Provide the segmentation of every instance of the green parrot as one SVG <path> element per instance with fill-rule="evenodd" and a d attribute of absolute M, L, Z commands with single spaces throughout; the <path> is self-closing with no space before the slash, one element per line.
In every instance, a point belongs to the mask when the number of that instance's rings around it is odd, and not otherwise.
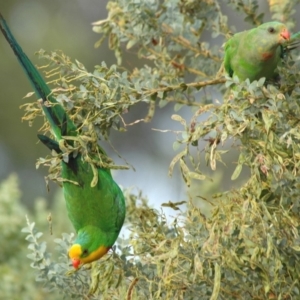
<path fill-rule="evenodd" d="M 112 247 L 116 240 L 123 225 L 125 214 L 125 202 L 123 193 L 112 177 L 110 169 L 104 168 L 85 162 L 80 151 L 69 152 L 66 159 L 63 155 L 67 145 L 72 149 L 73 141 L 64 139 L 63 136 L 74 137 L 75 139 L 81 135 L 74 123 L 69 117 L 64 109 L 51 94 L 51 90 L 43 79 L 41 75 L 23 51 L 15 39 L 0 12 L 0 29 L 17 57 L 34 89 L 35 93 L 42 101 L 42 109 L 50 125 L 55 140 L 43 135 L 38 135 L 38 137 L 50 150 L 54 150 L 60 155 L 61 161 L 61 176 L 63 179 L 63 189 L 68 215 L 77 233 L 77 236 L 74 243 L 69 250 L 69 256 L 75 269 L 83 264 L 92 262 L 102 257 Z M 99 151 L 102 155 L 106 155 L 103 149 L 99 147 Z M 93 158 L 99 160 L 94 154 Z"/>
<path fill-rule="evenodd" d="M 224 66 L 227 73 L 231 76 L 236 75 L 241 80 L 246 80 L 248 77 L 250 81 L 258 80 L 264 76 L 267 80 L 277 79 L 278 75 L 276 72 L 277 65 L 280 64 L 282 58 L 284 58 L 286 51 L 295 48 L 292 44 L 289 44 L 290 34 L 287 28 L 284 24 L 277 22 L 268 22 L 250 30 L 237 33 L 226 42 L 225 47 Z"/>

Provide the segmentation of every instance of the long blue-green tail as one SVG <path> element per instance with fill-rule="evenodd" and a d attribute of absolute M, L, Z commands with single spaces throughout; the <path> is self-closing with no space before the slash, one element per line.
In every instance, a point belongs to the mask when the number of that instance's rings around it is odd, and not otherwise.
<path fill-rule="evenodd" d="M 2 32 L 18 59 L 30 81 L 30 82 L 36 93 L 38 97 L 42 99 L 43 103 L 42 108 L 50 124 L 52 130 L 57 140 L 61 139 L 62 135 L 70 135 L 74 136 L 77 135 L 76 129 L 75 125 L 66 114 L 64 109 L 51 94 L 51 90 L 44 80 L 43 78 L 24 52 L 14 37 L 0 12 L 0 28 Z M 46 100 L 52 104 L 47 106 Z"/>

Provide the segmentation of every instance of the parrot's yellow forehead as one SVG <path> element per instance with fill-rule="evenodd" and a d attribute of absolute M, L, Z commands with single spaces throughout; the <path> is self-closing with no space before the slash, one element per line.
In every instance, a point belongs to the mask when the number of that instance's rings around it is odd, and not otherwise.
<path fill-rule="evenodd" d="M 75 245 L 72 245 L 69 251 L 69 256 L 71 259 L 78 258 L 81 256 L 82 252 L 82 250 L 81 245 L 77 244 L 73 244 Z"/>

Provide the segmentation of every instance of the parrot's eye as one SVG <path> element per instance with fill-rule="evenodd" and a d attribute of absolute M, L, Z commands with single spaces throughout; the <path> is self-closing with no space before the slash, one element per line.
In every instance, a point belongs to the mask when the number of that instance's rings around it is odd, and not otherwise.
<path fill-rule="evenodd" d="M 88 255 L 88 250 L 86 248 L 82 253 L 82 254 L 84 257 Z"/>
<path fill-rule="evenodd" d="M 269 33 L 274 33 L 275 31 L 274 27 L 269 27 L 268 30 Z"/>

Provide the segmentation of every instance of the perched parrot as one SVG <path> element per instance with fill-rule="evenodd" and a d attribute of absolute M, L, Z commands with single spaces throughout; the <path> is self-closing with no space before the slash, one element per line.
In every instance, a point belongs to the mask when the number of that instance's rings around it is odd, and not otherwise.
<path fill-rule="evenodd" d="M 71 258 L 73 266 L 77 269 L 80 265 L 94 261 L 105 255 L 115 242 L 118 236 L 123 224 L 125 216 L 125 202 L 123 193 L 112 177 L 110 169 L 93 166 L 83 160 L 80 152 L 69 153 L 67 160 L 62 158 L 62 148 L 63 143 L 68 143 L 71 147 L 73 142 L 64 140 L 62 136 L 70 136 L 77 137 L 81 134 L 73 122 L 68 116 L 64 109 L 51 94 L 51 90 L 43 79 L 41 75 L 23 51 L 15 39 L 0 12 L 0 29 L 17 57 L 34 89 L 37 96 L 42 99 L 42 109 L 49 123 L 55 139 L 54 140 L 44 135 L 38 135 L 38 137 L 50 150 L 54 150 L 61 155 L 61 177 L 64 179 L 63 184 L 63 189 L 68 215 L 77 233 L 76 240 L 69 250 L 69 257 Z M 97 180 L 94 187 L 91 186 L 92 179 L 95 179 L 95 171 L 97 176 Z M 105 156 L 105 153 L 103 149 L 99 147 L 99 151 Z M 46 105 L 50 102 L 53 105 Z"/>
<path fill-rule="evenodd" d="M 236 75 L 241 80 L 246 80 L 248 77 L 250 81 L 259 80 L 262 76 L 269 80 L 275 79 L 279 76 L 276 72 L 276 68 L 284 56 L 286 51 L 296 47 L 289 47 L 290 34 L 287 28 L 284 24 L 277 22 L 268 22 L 250 30 L 237 33 L 226 42 L 225 47 L 224 66 L 227 73 L 231 76 Z"/>

